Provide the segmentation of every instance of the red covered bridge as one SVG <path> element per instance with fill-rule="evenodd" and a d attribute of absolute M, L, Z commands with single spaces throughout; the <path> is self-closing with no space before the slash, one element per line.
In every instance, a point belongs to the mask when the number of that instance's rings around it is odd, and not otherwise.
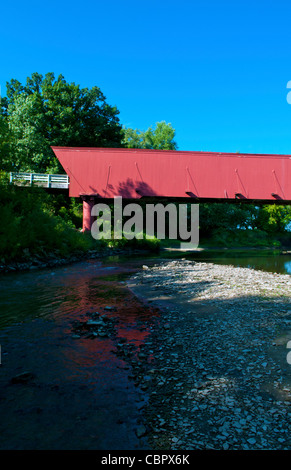
<path fill-rule="evenodd" d="M 70 179 L 69 192 L 70 197 L 81 197 L 83 201 L 83 229 L 88 230 L 91 226 L 91 208 L 101 198 L 112 199 L 117 196 L 127 199 L 152 198 L 183 200 L 189 202 L 233 202 L 238 200 L 249 202 L 291 204 L 291 155 L 241 154 L 210 152 L 154 150 L 117 148 L 91 148 L 51 147 Z"/>

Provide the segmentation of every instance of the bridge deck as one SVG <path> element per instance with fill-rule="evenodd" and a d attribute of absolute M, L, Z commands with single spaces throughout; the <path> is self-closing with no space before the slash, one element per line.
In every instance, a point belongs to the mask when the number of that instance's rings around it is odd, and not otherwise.
<path fill-rule="evenodd" d="M 26 173 L 23 172 L 19 173 L 10 172 L 10 183 L 12 183 L 21 186 L 35 185 L 47 188 L 60 189 L 69 189 L 69 176 L 65 174 L 61 175 L 54 174 Z"/>

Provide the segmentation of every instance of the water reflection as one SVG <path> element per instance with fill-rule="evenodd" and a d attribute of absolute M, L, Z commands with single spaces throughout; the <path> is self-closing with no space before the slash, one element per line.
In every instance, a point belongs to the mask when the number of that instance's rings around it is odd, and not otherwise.
<path fill-rule="evenodd" d="M 134 426 L 138 419 L 138 409 L 146 398 L 145 394 L 140 394 L 128 377 L 129 364 L 125 356 L 118 354 L 118 344 L 122 341 L 132 347 L 137 361 L 139 350 L 149 333 L 150 320 L 159 313 L 137 300 L 126 287 L 123 281 L 144 264 L 150 265 L 162 260 L 182 257 L 199 261 L 207 261 L 291 274 L 291 256 L 233 255 L 201 252 L 194 254 L 175 254 L 163 253 L 163 257 L 155 256 L 147 258 L 137 257 L 133 259 L 113 257 L 102 262 L 91 261 L 57 269 L 10 274 L 0 277 L 0 342 L 2 349 L 2 365 L 0 369 L 0 449 L 129 449 L 144 445 L 135 437 Z M 108 337 L 96 337 L 92 339 L 81 336 L 74 337 L 73 322 L 85 322 L 97 312 L 113 321 L 115 334 Z M 36 383 L 18 387 L 10 385 L 10 378 L 28 369 L 36 378 Z"/>
<path fill-rule="evenodd" d="M 291 274 L 291 261 L 288 261 L 284 263 L 284 266 L 287 273 Z"/>
<path fill-rule="evenodd" d="M 234 254 L 230 251 L 216 252 L 215 251 L 209 252 L 202 252 L 199 253 L 187 254 L 183 257 L 197 261 L 208 262 L 219 264 L 229 264 L 240 267 L 255 269 L 282 274 L 291 274 L 290 268 L 291 264 L 291 255 L 279 254 L 271 254 L 268 252 L 259 252 L 252 254 L 248 251 Z"/>
<path fill-rule="evenodd" d="M 129 310 L 126 312 L 126 295 L 120 283 L 127 276 L 142 266 L 143 262 L 147 264 L 154 263 L 164 259 L 187 258 L 195 261 L 210 262 L 218 264 L 228 264 L 279 273 L 291 274 L 291 255 L 274 255 L 262 252 L 257 252 L 252 255 L 248 252 L 236 254 L 226 251 L 222 252 L 172 253 L 163 252 L 162 256 L 155 255 L 145 260 L 144 257 L 136 257 L 130 261 L 128 258 L 116 256 L 102 262 L 98 261 L 92 261 L 54 270 L 45 270 L 37 272 L 15 273 L 7 274 L 0 277 L 0 328 L 12 323 L 27 321 L 37 317 L 54 319 L 65 317 L 76 311 L 83 313 L 87 310 L 93 310 L 112 302 L 117 302 L 121 308 L 120 313 L 129 321 Z"/>
<path fill-rule="evenodd" d="M 146 443 L 137 438 L 134 431 L 139 418 L 139 410 L 146 399 L 145 393 L 140 393 L 128 377 L 130 366 L 126 358 L 119 355 L 117 346 L 120 341 L 133 346 L 138 360 L 138 351 L 149 332 L 149 320 L 158 313 L 139 302 L 121 281 L 140 266 L 104 265 L 94 261 L 60 269 L 7 275 L 0 279 L 1 294 L 0 299 L 0 342 L 2 349 L 2 363 L 0 379 L 0 449 L 124 449 L 145 448 Z M 90 319 L 97 311 L 113 321 L 115 333 L 108 337 L 73 337 L 73 323 Z M 11 378 L 24 371 L 29 371 L 36 377 L 35 382 L 19 386 L 10 384 Z"/>

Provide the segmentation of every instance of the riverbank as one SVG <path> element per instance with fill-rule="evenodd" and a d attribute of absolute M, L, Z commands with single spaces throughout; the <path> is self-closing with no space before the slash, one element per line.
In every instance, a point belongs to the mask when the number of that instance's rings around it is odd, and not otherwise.
<path fill-rule="evenodd" d="M 291 366 L 287 361 L 287 344 L 291 337 L 291 275 L 276 274 L 244 268 L 183 260 L 165 261 L 152 267 L 144 266 L 143 271 L 135 274 L 128 283 L 130 289 L 148 304 L 160 308 L 160 315 L 151 326 L 151 334 L 147 339 L 139 361 L 132 361 L 133 380 L 146 391 L 149 397 L 148 405 L 144 411 L 144 424 L 151 449 L 195 450 L 200 449 L 233 450 L 268 450 L 291 449 Z"/>
<path fill-rule="evenodd" d="M 207 253 L 211 257 L 214 253 L 239 255 L 247 253 L 256 253 L 262 255 L 291 255 L 291 250 L 275 247 L 268 248 L 264 247 L 246 246 L 225 248 L 227 247 L 202 246 L 188 252 L 179 248 L 179 245 L 173 245 L 159 244 L 159 240 L 154 240 L 153 242 L 149 242 L 147 247 L 138 241 L 133 247 L 130 243 L 122 247 L 118 246 L 99 245 L 98 249 L 90 249 L 83 251 L 77 250 L 66 256 L 62 256 L 58 249 L 45 254 L 40 254 L 30 253 L 29 250 L 24 250 L 23 256 L 13 260 L 7 258 L 7 262 L 4 258 L 0 259 L 0 274 L 4 273 L 53 268 L 72 264 L 92 259 L 104 259 L 110 256 L 125 256 L 146 255 L 157 254 L 180 255 L 184 253 L 200 254 Z"/>
<path fill-rule="evenodd" d="M 78 251 L 74 252 L 70 255 L 63 257 L 56 251 L 50 253 L 45 256 L 33 254 L 33 255 L 28 254 L 20 259 L 6 262 L 0 261 L 0 274 L 3 273 L 27 271 L 59 267 L 68 265 L 92 259 L 103 259 L 110 256 L 121 255 L 132 256 L 151 253 L 155 251 L 150 249 L 143 249 L 133 248 L 129 246 L 122 248 L 105 246 L 96 250 Z"/>

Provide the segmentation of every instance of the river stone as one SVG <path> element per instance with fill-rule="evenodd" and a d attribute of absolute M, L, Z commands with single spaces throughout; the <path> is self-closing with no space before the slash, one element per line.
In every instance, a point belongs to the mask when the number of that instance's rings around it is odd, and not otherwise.
<path fill-rule="evenodd" d="M 104 325 L 104 322 L 101 320 L 95 320 L 91 319 L 87 321 L 87 325 L 94 326 L 99 326 Z"/>
<path fill-rule="evenodd" d="M 139 425 L 136 430 L 135 433 L 136 431 L 136 436 L 139 438 L 145 435 L 147 431 L 146 432 L 146 427 L 143 425 Z"/>
<path fill-rule="evenodd" d="M 34 374 L 30 372 L 24 372 L 15 376 L 11 379 L 11 383 L 14 384 L 20 383 L 24 384 L 36 378 L 35 374 Z"/>

